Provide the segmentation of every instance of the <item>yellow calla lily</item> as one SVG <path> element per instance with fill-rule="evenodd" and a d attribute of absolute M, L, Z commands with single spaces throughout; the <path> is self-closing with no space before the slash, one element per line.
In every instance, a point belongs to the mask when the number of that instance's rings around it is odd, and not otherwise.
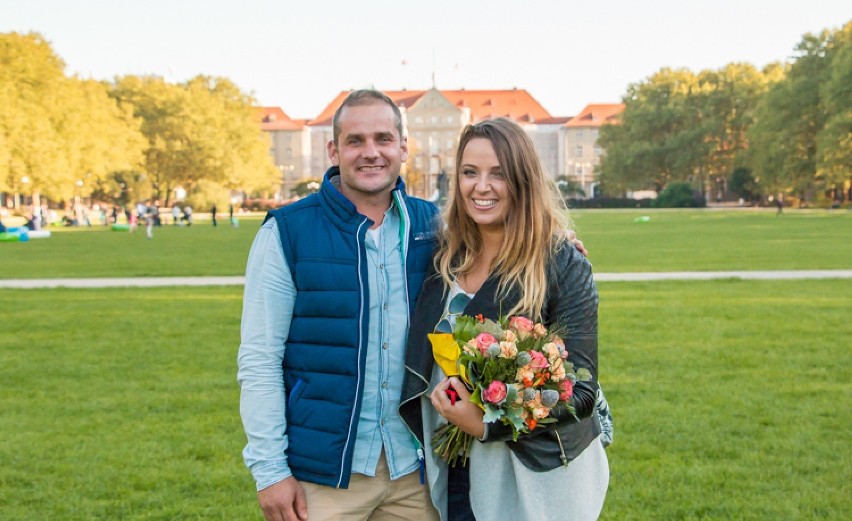
<path fill-rule="evenodd" d="M 464 381 L 469 383 L 466 368 L 458 363 L 461 352 L 457 342 L 452 334 L 446 333 L 434 333 L 427 336 L 432 346 L 433 356 L 438 365 L 448 377 L 453 376 L 460 376 Z"/>

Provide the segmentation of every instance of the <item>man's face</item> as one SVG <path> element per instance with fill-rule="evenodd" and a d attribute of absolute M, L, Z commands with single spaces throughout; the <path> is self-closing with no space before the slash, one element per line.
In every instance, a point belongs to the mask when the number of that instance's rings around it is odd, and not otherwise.
<path fill-rule="evenodd" d="M 383 102 L 366 105 L 345 107 L 340 115 L 339 122 L 340 131 L 337 144 L 332 141 L 328 143 L 328 152 L 331 163 L 340 168 L 341 192 L 354 203 L 360 198 L 373 196 L 385 192 L 389 193 L 395 184 L 400 173 L 401 165 L 408 158 L 407 140 L 398 136 L 394 110 Z"/>

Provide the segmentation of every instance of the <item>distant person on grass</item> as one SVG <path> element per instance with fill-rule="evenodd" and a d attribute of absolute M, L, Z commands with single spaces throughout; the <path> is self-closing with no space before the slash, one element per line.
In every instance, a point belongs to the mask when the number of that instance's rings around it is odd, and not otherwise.
<path fill-rule="evenodd" d="M 155 218 L 156 207 L 149 203 L 146 207 L 145 217 L 146 229 L 146 236 L 149 240 L 153 238 L 153 229 Z"/>

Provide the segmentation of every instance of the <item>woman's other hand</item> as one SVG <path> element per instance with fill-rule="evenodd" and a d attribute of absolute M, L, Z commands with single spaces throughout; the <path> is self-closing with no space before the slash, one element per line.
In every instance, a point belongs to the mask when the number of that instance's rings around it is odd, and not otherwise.
<path fill-rule="evenodd" d="M 587 257 L 588 257 L 588 252 L 584 246 L 583 242 L 577 238 L 575 230 L 568 230 L 566 233 L 567 238 L 580 253 Z"/>

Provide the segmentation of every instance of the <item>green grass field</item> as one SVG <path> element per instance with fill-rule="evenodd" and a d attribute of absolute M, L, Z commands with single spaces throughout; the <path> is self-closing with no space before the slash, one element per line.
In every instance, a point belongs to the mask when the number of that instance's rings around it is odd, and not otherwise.
<path fill-rule="evenodd" d="M 616 439 L 608 451 L 612 476 L 603 519 L 848 519 L 852 454 L 849 426 L 852 280 L 784 281 L 721 280 L 696 282 L 600 283 L 601 379 L 616 418 Z M 239 455 L 245 441 L 238 415 L 238 388 L 235 378 L 242 288 L 0 290 L 0 520 L 64 519 L 185 519 L 260 520 L 253 483 Z M 573 216 L 598 272 L 631 271 L 829 268 L 852 268 L 852 214 L 840 212 L 790 211 L 777 220 L 770 211 L 576 211 Z M 154 238 L 96 229 L 60 230 L 51 239 L 0 244 L 0 278 L 242 274 L 248 249 L 260 221 L 243 219 L 239 228 L 205 226 L 157 228 Z M 651 215 L 649 223 L 632 223 L 638 215 Z"/>
<path fill-rule="evenodd" d="M 789 211 L 777 219 L 771 211 L 735 210 L 585 210 L 572 212 L 580 236 L 591 251 L 591 259 L 597 272 L 665 271 L 698 270 L 839 269 L 852 267 L 852 212 L 819 210 Z M 249 248 L 260 222 L 259 218 L 241 218 L 241 227 L 220 226 L 214 229 L 209 223 L 201 222 L 191 227 L 166 226 L 155 229 L 154 240 L 146 240 L 143 228 L 134 234 L 110 231 L 102 227 L 53 230 L 53 237 L 21 243 L 0 243 L 0 278 L 106 277 L 145 276 L 239 275 L 243 273 Z M 648 223 L 634 223 L 634 218 L 645 215 L 652 217 Z"/>
<path fill-rule="evenodd" d="M 852 280 L 791 281 L 728 281 L 601 284 L 601 377 L 615 415 L 616 439 L 608 451 L 612 477 L 603 519 L 846 519 L 850 510 L 850 416 L 847 405 L 852 397 L 849 311 L 852 307 Z M 0 305 L 4 326 L 0 335 L 0 462 L 0 520 L 57 519 L 261 519 L 252 482 L 239 454 L 245 441 L 238 418 L 238 388 L 235 379 L 241 292 L 239 288 L 163 288 L 155 289 L 49 290 L 3 290 Z"/>

